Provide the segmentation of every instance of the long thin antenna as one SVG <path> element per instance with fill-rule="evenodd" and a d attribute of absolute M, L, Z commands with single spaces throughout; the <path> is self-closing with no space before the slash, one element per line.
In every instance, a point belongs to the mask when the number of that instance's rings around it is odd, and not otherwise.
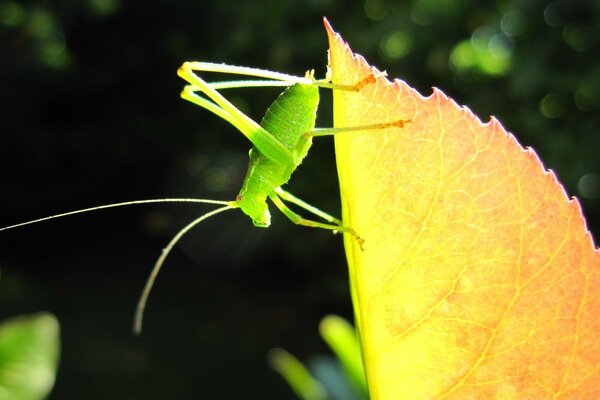
<path fill-rule="evenodd" d="M 134 335 L 140 335 L 142 330 L 143 315 L 149 295 L 154 284 L 156 278 L 166 258 L 173 248 L 176 243 L 189 231 L 198 224 L 208 218 L 224 211 L 237 208 L 234 203 L 228 202 L 226 206 L 209 212 L 196 219 L 187 225 L 176 234 L 162 251 L 161 255 L 156 262 L 147 280 L 137 305 L 134 318 L 133 331 Z"/>
<path fill-rule="evenodd" d="M 139 200 L 116 203 L 92 207 L 64 213 L 57 214 L 42 218 L 37 219 L 0 228 L 0 231 L 12 229 L 49 220 L 87 212 L 130 205 L 136 205 L 156 203 L 199 203 L 208 204 L 227 205 L 231 206 L 233 202 L 207 199 L 183 198 L 166 198 L 162 199 L 157 199 Z"/>

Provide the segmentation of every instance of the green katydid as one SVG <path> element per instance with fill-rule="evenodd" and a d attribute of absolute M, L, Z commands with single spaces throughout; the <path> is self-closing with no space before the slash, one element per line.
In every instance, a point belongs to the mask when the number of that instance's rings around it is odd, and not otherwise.
<path fill-rule="evenodd" d="M 369 76 L 351 86 L 330 84 L 329 75 L 323 80 L 316 80 L 309 71 L 304 78 L 255 68 L 203 62 L 186 62 L 178 69 L 178 75 L 188 82 L 181 94 L 183 98 L 210 111 L 232 124 L 252 142 L 249 167 L 241 189 L 235 200 L 227 201 L 204 199 L 170 198 L 132 201 L 98 206 L 54 215 L 2 228 L 1 231 L 60 217 L 97 210 L 128 205 L 170 202 L 180 202 L 212 204 L 223 206 L 199 216 L 183 228 L 171 239 L 157 260 L 146 282 L 136 309 L 133 329 L 136 334 L 141 333 L 143 315 L 147 300 L 156 278 L 167 256 L 181 237 L 202 221 L 226 210 L 239 208 L 250 217 L 256 227 L 267 227 L 271 224 L 267 198 L 271 200 L 281 212 L 295 224 L 332 230 L 350 234 L 362 245 L 363 241 L 356 232 L 349 227 L 343 226 L 341 221 L 296 197 L 280 187 L 286 183 L 307 154 L 315 136 L 322 136 L 351 131 L 392 127 L 402 127 L 406 120 L 356 127 L 315 129 L 316 113 L 319 101 L 319 87 L 342 90 L 359 91 L 364 85 L 374 82 L 374 76 Z M 260 124 L 252 120 L 226 99 L 218 90 L 230 88 L 263 87 L 287 87 L 268 109 Z M 263 78 L 259 80 L 241 80 L 208 83 L 198 76 L 195 71 L 223 73 Z M 319 222 L 303 218 L 286 206 L 285 201 L 300 207 L 326 221 Z"/>

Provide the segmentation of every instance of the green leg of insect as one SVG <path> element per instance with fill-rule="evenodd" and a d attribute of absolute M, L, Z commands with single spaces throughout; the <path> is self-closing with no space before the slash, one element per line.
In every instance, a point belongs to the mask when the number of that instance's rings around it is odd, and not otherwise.
<path fill-rule="evenodd" d="M 403 128 L 406 123 L 410 123 L 411 119 L 399 120 L 390 122 L 366 125 L 358 127 L 324 128 L 318 128 L 310 132 L 307 132 L 305 135 L 315 137 L 330 136 L 334 134 L 338 134 L 348 132 L 353 132 L 367 130 L 379 130 L 394 127 Z"/>
<path fill-rule="evenodd" d="M 283 201 L 277 195 L 273 193 L 269 197 L 282 213 L 295 224 L 305 226 L 331 230 L 334 231 L 341 231 L 352 235 L 358 242 L 362 250 L 362 245 L 364 241 L 354 230 L 349 227 L 346 227 L 340 224 L 328 224 L 306 219 L 302 217 L 287 207 Z M 302 202 L 303 203 L 312 209 L 316 209 L 314 207 Z M 338 220 L 332 217 L 331 217 L 332 222 Z"/>
<path fill-rule="evenodd" d="M 288 75 L 248 68 L 209 63 L 193 62 L 186 62 L 178 69 L 178 75 L 190 83 L 181 94 L 183 98 L 209 110 L 230 123 L 234 126 L 251 141 L 253 145 L 257 148 L 271 160 L 285 164 L 293 163 L 293 156 L 289 149 L 277 138 L 239 110 L 212 86 L 194 73 L 196 71 L 230 73 L 243 75 L 260 76 L 268 79 L 288 82 L 288 86 L 293 85 L 292 78 Z M 247 81 L 241 81 L 237 87 L 235 82 L 222 82 L 221 88 L 243 87 Z M 209 99 L 199 96 L 196 92 L 203 92 Z M 218 83 L 214 86 L 219 87 Z"/>
<path fill-rule="evenodd" d="M 275 193 L 283 200 L 296 205 L 329 222 L 338 226 L 342 224 L 342 221 L 332 216 L 313 206 L 298 198 L 292 194 L 279 187 L 275 189 Z"/>
<path fill-rule="evenodd" d="M 332 230 L 335 234 L 339 231 L 351 234 L 358 242 L 362 251 L 364 241 L 352 228 L 342 226 L 342 221 L 307 203 L 281 188 L 276 188 L 275 191 L 279 198 L 279 203 L 273 200 L 277 207 L 295 224 Z M 302 218 L 297 214 L 293 212 L 280 201 L 283 200 L 296 205 L 304 209 L 330 223 L 331 224 L 324 224 Z"/>

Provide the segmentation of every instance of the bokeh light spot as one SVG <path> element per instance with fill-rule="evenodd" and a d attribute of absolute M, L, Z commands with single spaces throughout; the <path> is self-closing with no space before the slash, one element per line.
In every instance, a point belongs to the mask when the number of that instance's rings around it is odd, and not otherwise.
<path fill-rule="evenodd" d="M 460 70 L 472 67 L 476 64 L 476 56 L 475 51 L 473 47 L 469 41 L 461 41 L 452 51 L 450 57 L 451 64 L 456 68 Z"/>
<path fill-rule="evenodd" d="M 600 174 L 590 173 L 583 176 L 578 180 L 577 185 L 577 190 L 581 197 L 589 199 L 596 199 L 600 198 Z"/>
<path fill-rule="evenodd" d="M 510 11 L 503 16 L 500 23 L 500 26 L 504 34 L 510 37 L 517 36 L 524 32 L 526 22 L 525 18 L 521 12 L 517 11 Z"/>
<path fill-rule="evenodd" d="M 574 96 L 575 103 L 578 108 L 583 111 L 588 111 L 592 110 L 596 108 L 600 105 L 600 81 L 596 85 L 589 79 L 584 79 L 581 83 L 577 89 Z"/>
<path fill-rule="evenodd" d="M 545 22 L 550 26 L 554 27 L 558 27 L 564 25 L 565 21 L 565 15 L 562 9 L 562 2 L 559 0 L 551 3 L 545 7 L 543 14 Z"/>
<path fill-rule="evenodd" d="M 552 119 L 559 118 L 565 114 L 566 108 L 566 102 L 565 98 L 561 95 L 556 93 L 552 93 L 547 95 L 541 100 L 539 105 L 539 109 L 541 113 L 544 117 Z"/>
<path fill-rule="evenodd" d="M 22 24 L 24 20 L 25 16 L 25 10 L 21 5 L 16 3 L 12 1 L 6 1 L 1 3 L 0 4 L 0 22 L 6 25 L 11 26 L 17 26 Z"/>
<path fill-rule="evenodd" d="M 472 35 L 470 40 L 466 40 L 459 43 L 452 51 L 450 57 L 451 64 L 458 70 L 471 69 L 475 69 L 487 75 L 502 75 L 509 69 L 510 65 L 512 50 L 512 43 L 506 37 L 490 27 L 485 26 L 475 30 Z"/>
<path fill-rule="evenodd" d="M 415 3 L 412 8 L 410 16 L 414 23 L 424 26 L 428 25 L 432 23 L 434 18 L 433 12 L 429 6 L 426 1 L 420 0 Z"/>
<path fill-rule="evenodd" d="M 595 38 L 593 30 L 589 27 L 574 26 L 570 24 L 563 27 L 563 38 L 566 43 L 576 51 L 585 51 L 590 49 L 595 42 Z"/>
<path fill-rule="evenodd" d="M 113 14 L 119 9 L 120 5 L 119 0 L 88 0 L 89 5 L 94 12 L 99 15 L 105 16 Z"/>
<path fill-rule="evenodd" d="M 386 3 L 381 0 L 366 0 L 364 8 L 365 14 L 370 20 L 377 21 L 385 19 L 389 15 L 389 10 Z"/>
<path fill-rule="evenodd" d="M 392 61 L 398 60 L 406 55 L 411 52 L 412 46 L 412 40 L 409 35 L 404 32 L 400 31 L 396 31 L 383 39 L 380 45 L 380 49 L 384 57 L 388 58 Z"/>

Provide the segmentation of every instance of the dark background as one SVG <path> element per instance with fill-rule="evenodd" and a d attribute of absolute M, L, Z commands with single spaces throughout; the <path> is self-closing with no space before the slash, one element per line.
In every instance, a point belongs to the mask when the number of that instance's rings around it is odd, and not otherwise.
<path fill-rule="evenodd" d="M 340 0 L 202 1 L 87 0 L 83 1 L 0 1 L 0 226 L 60 212 L 113 202 L 158 197 L 202 197 L 233 200 L 245 174 L 248 140 L 218 118 L 178 97 L 184 83 L 174 73 L 183 60 L 200 60 L 252 66 L 296 74 L 315 67 L 318 77 L 324 73 L 327 43 L 320 18 L 325 15 L 355 50 L 392 77 L 401 77 L 426 95 L 434 85 L 462 104 L 466 104 L 485 121 L 493 114 L 526 146 L 533 146 L 547 167 L 555 171 L 570 195 L 578 196 L 595 238 L 600 231 L 600 158 L 598 152 L 600 121 L 600 3 L 596 1 L 511 1 L 481 2 L 438 0 L 344 2 Z M 294 399 L 289 387 L 265 364 L 267 350 L 280 345 L 304 359 L 326 350 L 317 333 L 318 320 L 330 312 L 352 317 L 341 238 L 324 231 L 295 227 L 273 209 L 273 226 L 267 230 L 255 229 L 247 218 L 235 210 L 214 218 L 189 234 L 169 258 L 150 299 L 142 338 L 132 337 L 130 331 L 135 303 L 148 273 L 160 250 L 180 227 L 210 207 L 179 205 L 138 206 L 83 215 L 0 233 L 0 318 L 47 309 L 58 317 L 62 330 L 62 359 L 52 399 L 252 399 Z M 319 139 L 288 187 L 295 194 L 329 212 L 340 215 L 332 139 Z M 277 94 L 277 89 L 247 89 L 225 93 L 257 120 Z M 323 104 L 318 125 L 330 126 L 330 108 Z"/>

